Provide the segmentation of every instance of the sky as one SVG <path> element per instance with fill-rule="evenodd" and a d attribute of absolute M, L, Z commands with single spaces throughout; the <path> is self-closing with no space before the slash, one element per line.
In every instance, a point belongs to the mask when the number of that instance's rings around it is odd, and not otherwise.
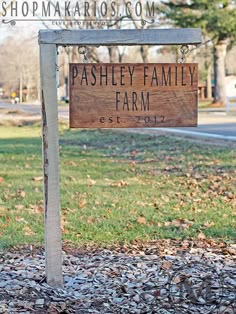
<path fill-rule="evenodd" d="M 39 29 L 45 29 L 41 22 L 35 23 L 35 24 L 28 22 L 20 22 L 14 26 L 12 26 L 9 24 L 6 25 L 0 24 L 0 44 L 4 43 L 4 42 L 7 38 L 11 38 L 13 40 L 20 40 L 23 38 L 37 38 Z"/>

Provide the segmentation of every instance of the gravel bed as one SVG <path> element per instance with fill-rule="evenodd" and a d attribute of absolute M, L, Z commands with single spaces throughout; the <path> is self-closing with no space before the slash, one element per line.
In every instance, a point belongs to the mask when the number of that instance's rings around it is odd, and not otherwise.
<path fill-rule="evenodd" d="M 45 281 L 44 254 L 42 249 L 28 249 L 5 252 L 0 252 L 0 313 L 86 313 L 156 313 L 160 314 L 177 313 L 203 313 L 231 314 L 236 313 L 236 265 L 235 244 L 225 249 L 200 248 L 194 247 L 184 250 L 165 250 L 161 252 L 157 250 L 155 245 L 150 245 L 144 249 L 116 250 L 86 250 L 74 252 L 67 251 L 63 253 L 63 263 L 64 289 L 55 289 L 48 286 Z"/>

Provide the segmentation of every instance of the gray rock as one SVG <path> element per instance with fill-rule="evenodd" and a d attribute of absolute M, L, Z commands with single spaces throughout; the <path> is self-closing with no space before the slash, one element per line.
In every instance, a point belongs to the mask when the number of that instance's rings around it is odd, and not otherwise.
<path fill-rule="evenodd" d="M 45 300 L 43 299 L 37 299 L 35 302 L 35 306 L 39 308 L 43 307 L 45 303 Z"/>
<path fill-rule="evenodd" d="M 0 281 L 0 288 L 5 288 L 8 284 L 8 282 L 6 281 Z"/>

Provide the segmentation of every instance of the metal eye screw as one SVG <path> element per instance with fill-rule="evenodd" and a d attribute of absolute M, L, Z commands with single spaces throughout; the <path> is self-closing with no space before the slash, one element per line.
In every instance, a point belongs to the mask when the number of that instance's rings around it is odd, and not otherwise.
<path fill-rule="evenodd" d="M 180 52 L 183 54 L 181 55 L 185 55 L 189 52 L 189 48 L 188 45 L 182 45 L 180 49 Z"/>
<path fill-rule="evenodd" d="M 87 52 L 87 47 L 85 46 L 79 46 L 78 49 L 79 54 L 81 54 L 85 55 Z"/>

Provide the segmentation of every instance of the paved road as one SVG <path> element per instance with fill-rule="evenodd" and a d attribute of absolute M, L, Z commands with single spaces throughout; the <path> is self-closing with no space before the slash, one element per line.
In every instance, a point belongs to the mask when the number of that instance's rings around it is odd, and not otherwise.
<path fill-rule="evenodd" d="M 222 110 L 217 110 L 213 111 L 212 109 L 208 111 L 204 110 L 199 112 L 198 127 L 194 128 L 174 128 L 168 129 L 168 131 L 173 132 L 185 134 L 190 133 L 195 134 L 201 134 L 202 137 L 205 134 L 211 134 L 212 136 L 227 137 L 230 139 L 235 137 L 236 141 L 236 112 L 234 112 L 227 114 Z M 0 108 L 15 110 L 20 110 L 24 111 L 28 113 L 36 114 L 40 114 L 40 105 L 22 104 L 12 104 L 4 103 L 0 102 Z M 68 106 L 59 106 L 59 116 L 68 119 L 69 114 L 68 111 Z"/>
<path fill-rule="evenodd" d="M 185 132 L 192 132 L 193 134 L 196 132 L 202 134 L 210 134 L 229 137 L 235 137 L 236 140 L 236 115 L 235 113 L 231 113 L 227 114 L 224 112 L 211 111 L 209 112 L 199 112 L 198 117 L 198 127 L 194 128 L 178 128 L 177 127 L 176 132 L 178 132 L 178 130 Z"/>
<path fill-rule="evenodd" d="M 12 110 L 16 110 L 23 111 L 27 113 L 37 114 L 41 114 L 41 109 L 39 104 L 17 104 L 5 103 L 0 101 L 0 108 Z M 69 118 L 68 105 L 66 106 L 59 106 L 59 116 L 65 118 Z"/>

